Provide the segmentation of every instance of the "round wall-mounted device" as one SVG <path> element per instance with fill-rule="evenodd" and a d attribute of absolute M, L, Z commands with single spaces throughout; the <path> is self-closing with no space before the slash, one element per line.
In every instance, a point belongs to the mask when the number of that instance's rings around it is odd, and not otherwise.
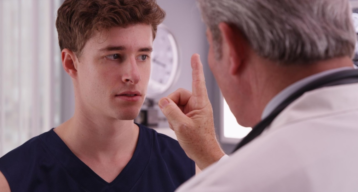
<path fill-rule="evenodd" d="M 178 47 L 173 34 L 169 30 L 169 29 L 162 24 L 158 26 L 156 37 L 153 43 L 153 48 L 151 70 L 151 76 L 149 81 L 147 93 L 147 97 L 151 99 L 158 99 L 155 97 L 167 91 L 174 82 L 179 72 L 179 58 Z"/>
<path fill-rule="evenodd" d="M 357 40 L 358 38 L 358 8 L 354 8 L 356 9 L 353 9 L 353 13 L 352 15 L 353 19 L 353 23 L 357 36 Z M 358 66 L 358 40 L 356 43 L 355 49 L 355 53 L 353 59 L 353 61 L 356 66 Z"/>

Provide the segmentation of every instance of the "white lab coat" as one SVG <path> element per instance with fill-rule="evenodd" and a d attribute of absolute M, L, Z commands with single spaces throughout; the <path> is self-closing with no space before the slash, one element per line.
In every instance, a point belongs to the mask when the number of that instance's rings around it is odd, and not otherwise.
<path fill-rule="evenodd" d="M 263 134 L 228 158 L 209 167 L 197 176 L 193 178 L 179 188 L 177 192 L 298 192 L 358 192 L 358 84 L 343 85 L 321 88 L 307 93 L 295 101 L 280 114 Z"/>

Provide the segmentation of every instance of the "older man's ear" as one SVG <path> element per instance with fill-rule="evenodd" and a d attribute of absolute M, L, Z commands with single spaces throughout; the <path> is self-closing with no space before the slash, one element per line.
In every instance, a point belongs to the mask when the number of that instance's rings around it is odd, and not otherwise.
<path fill-rule="evenodd" d="M 241 69 L 244 68 L 247 60 L 248 59 L 251 48 L 246 38 L 239 29 L 229 24 L 223 22 L 219 24 L 219 29 L 221 33 L 222 37 L 222 57 L 228 57 L 225 59 L 228 59 L 230 64 L 230 74 L 234 75 L 238 73 L 240 73 Z"/>

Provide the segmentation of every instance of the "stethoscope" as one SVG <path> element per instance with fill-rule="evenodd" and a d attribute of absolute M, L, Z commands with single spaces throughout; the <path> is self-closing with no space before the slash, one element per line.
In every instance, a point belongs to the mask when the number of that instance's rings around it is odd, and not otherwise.
<path fill-rule="evenodd" d="M 305 93 L 322 87 L 347 84 L 358 83 L 358 72 L 357 68 L 352 70 L 347 70 L 336 72 L 332 74 L 322 77 L 306 85 L 298 90 L 292 94 L 273 110 L 270 115 L 269 115 L 256 125 L 248 135 L 241 140 L 239 144 L 235 147 L 234 152 L 247 144 L 263 133 L 263 132 L 273 121 L 285 108 Z"/>

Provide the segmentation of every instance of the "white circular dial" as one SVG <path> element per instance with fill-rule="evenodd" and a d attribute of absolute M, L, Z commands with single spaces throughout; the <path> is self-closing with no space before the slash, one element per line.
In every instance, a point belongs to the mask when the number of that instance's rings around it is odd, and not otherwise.
<path fill-rule="evenodd" d="M 353 22 L 355 29 L 356 33 L 358 33 L 358 14 L 356 13 L 354 13 L 352 14 L 353 18 Z"/>
<path fill-rule="evenodd" d="M 176 42 L 172 34 L 163 24 L 158 26 L 156 37 L 153 43 L 153 48 L 151 70 L 151 76 L 149 81 L 148 88 L 147 96 L 153 99 L 160 94 L 161 94 L 168 90 L 175 80 L 178 74 L 178 50 Z"/>
<path fill-rule="evenodd" d="M 358 38 L 358 15 L 357 13 L 353 13 L 352 18 L 353 16 L 353 21 L 354 27 Z M 355 54 L 353 59 L 354 63 L 358 66 L 358 41 L 356 41 L 355 50 Z"/>

